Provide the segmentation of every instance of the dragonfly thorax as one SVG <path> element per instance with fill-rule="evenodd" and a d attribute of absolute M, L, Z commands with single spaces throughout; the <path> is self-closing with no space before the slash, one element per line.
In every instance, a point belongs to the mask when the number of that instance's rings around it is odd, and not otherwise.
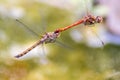
<path fill-rule="evenodd" d="M 53 43 L 57 40 L 55 39 L 58 38 L 60 34 L 59 33 L 49 32 L 45 34 L 42 36 L 41 42 L 46 44 L 47 43 Z"/>

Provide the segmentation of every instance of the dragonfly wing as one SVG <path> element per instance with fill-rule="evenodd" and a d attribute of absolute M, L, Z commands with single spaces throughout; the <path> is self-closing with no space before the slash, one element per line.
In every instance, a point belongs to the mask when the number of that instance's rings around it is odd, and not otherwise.
<path fill-rule="evenodd" d="M 40 35 L 38 34 L 30 28 L 28 27 L 29 26 L 17 19 L 15 20 L 19 23 L 29 31 L 37 37 Z"/>
<path fill-rule="evenodd" d="M 93 32 L 100 41 L 103 47 L 105 45 L 104 42 L 100 37 L 94 30 L 94 26 L 95 28 L 96 26 L 94 23 L 93 27 L 89 28 L 90 30 L 91 32 L 92 30 L 92 34 Z"/>
<path fill-rule="evenodd" d="M 66 44 L 60 41 L 56 40 L 55 44 L 56 43 L 58 45 L 67 49 L 71 49 L 69 50 L 74 49 L 70 46 L 69 46 Z"/>
<path fill-rule="evenodd" d="M 48 64 L 49 61 L 48 60 L 46 54 L 44 43 L 41 44 L 42 50 L 42 54 L 40 54 L 40 63 L 44 64 Z"/>

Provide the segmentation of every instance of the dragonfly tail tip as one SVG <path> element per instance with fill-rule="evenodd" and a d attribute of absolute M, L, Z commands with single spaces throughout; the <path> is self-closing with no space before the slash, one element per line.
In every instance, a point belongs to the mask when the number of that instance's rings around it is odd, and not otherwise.
<path fill-rule="evenodd" d="M 13 57 L 18 58 L 21 56 L 17 55 Z"/>

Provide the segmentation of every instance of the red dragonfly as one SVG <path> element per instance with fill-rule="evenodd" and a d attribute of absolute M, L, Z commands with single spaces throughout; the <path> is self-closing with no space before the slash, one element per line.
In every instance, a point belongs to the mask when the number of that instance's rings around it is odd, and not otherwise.
<path fill-rule="evenodd" d="M 54 30 L 56 31 L 45 33 L 46 34 L 42 35 L 42 38 L 35 43 L 30 47 L 26 49 L 26 50 L 15 56 L 17 58 L 19 58 L 23 56 L 39 45 L 45 43 L 45 44 L 50 43 L 54 43 L 56 40 L 60 35 L 60 33 L 67 30 L 80 24 L 89 25 L 96 24 L 97 23 L 101 23 L 103 20 L 104 19 L 100 16 L 98 16 L 88 15 L 84 17 L 78 21 L 68 26 L 61 28 Z M 104 46 L 104 43 L 101 39 L 101 41 Z M 21 23 L 18 19 L 17 21 Z"/>

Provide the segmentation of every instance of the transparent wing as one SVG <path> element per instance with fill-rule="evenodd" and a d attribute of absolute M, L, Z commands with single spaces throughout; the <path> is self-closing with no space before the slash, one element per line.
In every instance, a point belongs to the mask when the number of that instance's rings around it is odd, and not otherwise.
<path fill-rule="evenodd" d="M 96 31 L 98 30 L 95 30 L 97 26 L 95 24 L 90 27 L 88 27 L 88 30 L 92 32 L 98 39 L 101 43 L 102 45 L 103 46 L 104 46 L 104 42 L 97 33 Z"/>
<path fill-rule="evenodd" d="M 38 34 L 34 31 L 27 26 L 29 25 L 27 25 L 21 21 L 17 19 L 15 20 L 22 25 L 22 26 L 26 28 L 26 30 L 28 30 L 37 37 L 40 35 Z"/>
<path fill-rule="evenodd" d="M 85 9 L 86 15 L 89 15 L 91 13 L 92 5 L 92 0 L 83 0 L 85 7 L 84 5 Z"/>
<path fill-rule="evenodd" d="M 96 36 L 100 41 L 102 44 L 102 46 L 104 46 L 104 42 L 94 30 L 92 27 L 91 30 Z M 96 26 L 95 25 L 95 27 L 96 27 Z"/>
<path fill-rule="evenodd" d="M 55 43 L 60 46 L 70 50 L 73 49 L 73 48 L 64 43 L 63 44 L 60 40 L 59 42 L 57 39 Z"/>

